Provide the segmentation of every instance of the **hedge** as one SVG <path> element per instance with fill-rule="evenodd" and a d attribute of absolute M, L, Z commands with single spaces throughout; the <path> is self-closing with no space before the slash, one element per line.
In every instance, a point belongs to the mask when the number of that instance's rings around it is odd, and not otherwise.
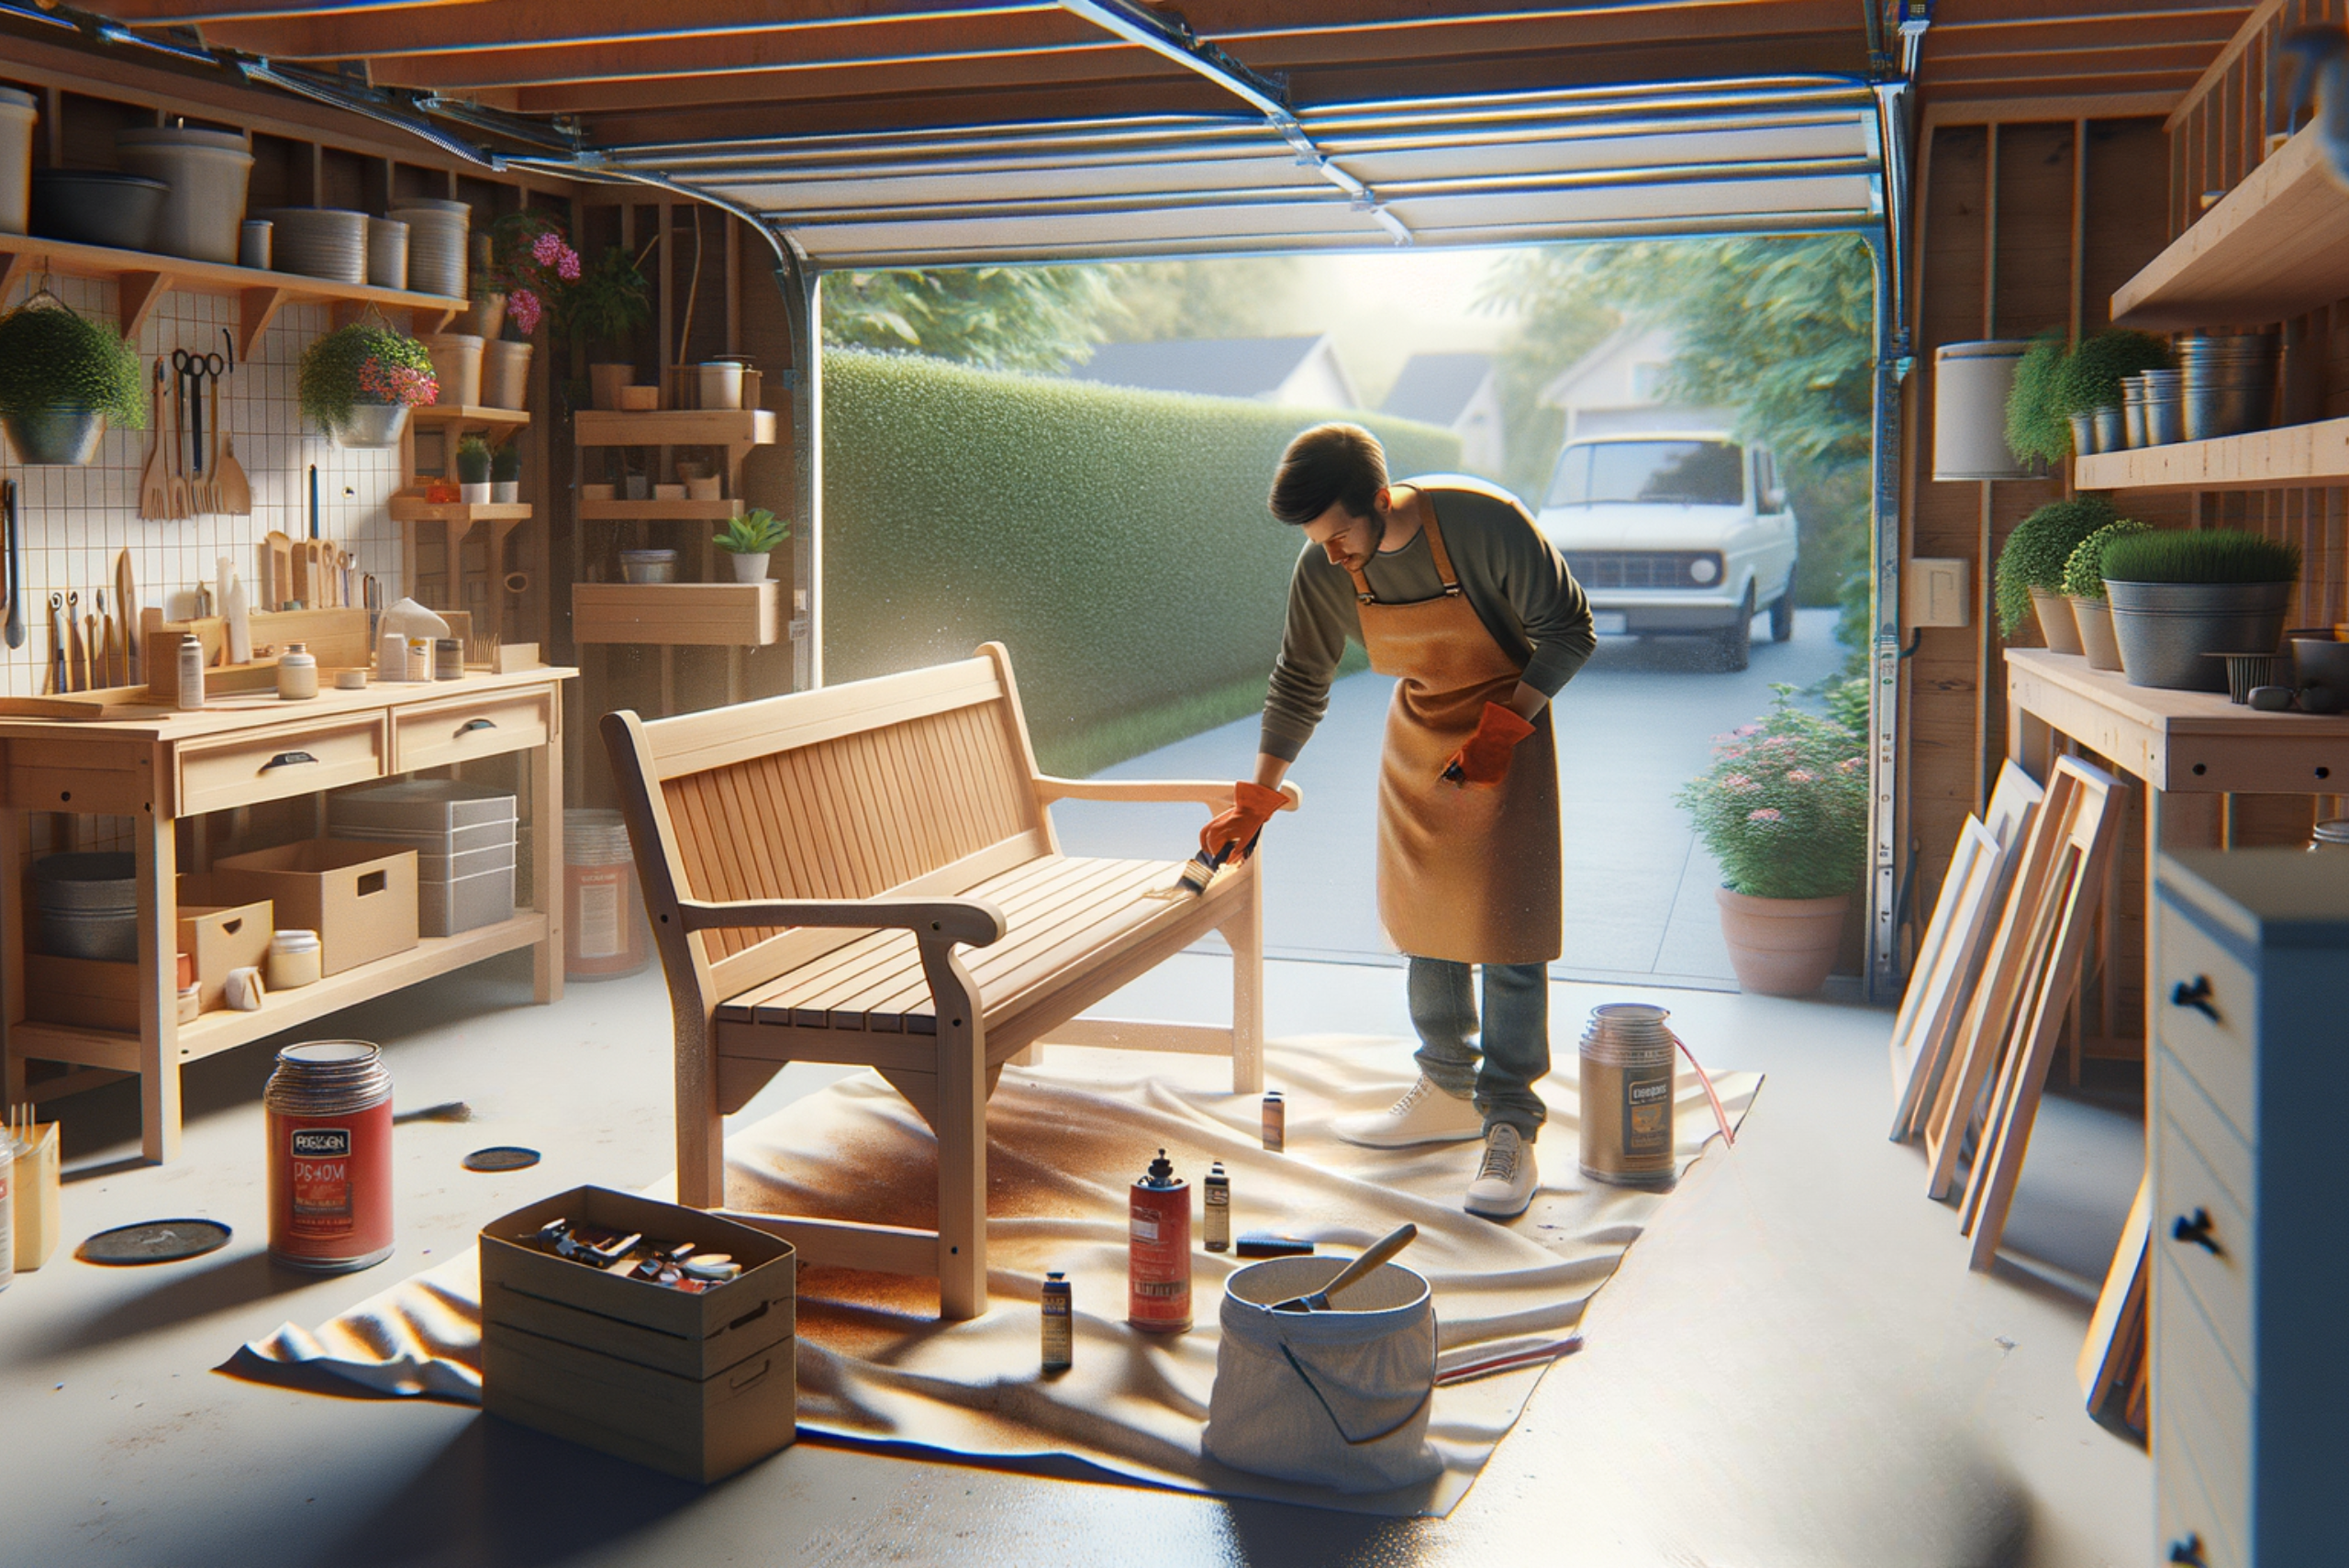
<path fill-rule="evenodd" d="M 1264 500 L 1280 451 L 1297 432 L 1325 418 L 1352 418 L 1377 433 L 1397 477 L 1456 468 L 1460 442 L 1448 429 L 1359 412 L 1279 407 L 1250 401 L 1143 392 L 1056 378 L 984 371 L 920 357 L 833 350 L 824 357 L 824 656 L 827 684 L 961 658 L 989 639 L 1008 646 L 1041 762 L 1049 770 L 1106 766 L 1114 752 L 1178 739 L 1187 728 L 1153 739 L 1137 715 L 1187 713 L 1197 728 L 1200 695 L 1268 674 L 1280 641 L 1287 586 L 1302 535 L 1271 517 Z"/>

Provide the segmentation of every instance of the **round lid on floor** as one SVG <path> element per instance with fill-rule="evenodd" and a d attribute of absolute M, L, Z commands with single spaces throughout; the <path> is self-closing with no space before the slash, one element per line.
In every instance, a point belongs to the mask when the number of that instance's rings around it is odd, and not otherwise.
<path fill-rule="evenodd" d="M 228 1242 L 233 1233 L 228 1225 L 203 1218 L 173 1218 L 119 1227 L 90 1236 L 77 1250 L 76 1256 L 86 1262 L 113 1265 L 146 1264 L 185 1260 L 217 1250 Z"/>
<path fill-rule="evenodd" d="M 493 1146 L 473 1151 L 465 1156 L 462 1162 L 466 1170 L 484 1173 L 494 1173 L 518 1170 L 535 1165 L 540 1159 L 540 1151 L 521 1146 Z"/>

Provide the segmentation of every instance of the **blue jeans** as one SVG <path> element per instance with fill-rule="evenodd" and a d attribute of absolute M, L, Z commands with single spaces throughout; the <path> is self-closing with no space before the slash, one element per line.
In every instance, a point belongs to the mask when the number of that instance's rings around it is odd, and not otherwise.
<path fill-rule="evenodd" d="M 1408 959 L 1407 992 L 1410 1015 L 1422 1043 L 1415 1057 L 1423 1073 L 1443 1091 L 1464 1098 L 1472 1095 L 1487 1130 L 1499 1122 L 1514 1126 L 1530 1143 L 1537 1138 L 1547 1110 L 1533 1085 L 1551 1070 L 1548 1028 L 1547 964 L 1483 964 L 1483 1026 L 1480 1033 L 1469 963 L 1413 956 Z"/>

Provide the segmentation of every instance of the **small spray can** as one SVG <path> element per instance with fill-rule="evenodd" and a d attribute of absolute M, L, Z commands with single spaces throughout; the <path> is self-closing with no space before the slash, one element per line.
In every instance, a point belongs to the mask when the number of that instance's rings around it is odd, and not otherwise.
<path fill-rule="evenodd" d="M 1285 1149 L 1286 1121 L 1286 1105 L 1281 1092 L 1275 1090 L 1265 1093 L 1262 1104 L 1262 1138 L 1264 1150 L 1281 1153 Z"/>
<path fill-rule="evenodd" d="M 1219 1161 L 1213 1163 L 1203 1183 L 1204 1223 L 1204 1247 L 1210 1252 L 1223 1252 L 1229 1251 L 1230 1243 L 1230 1179 Z"/>
<path fill-rule="evenodd" d="M 1041 1292 L 1041 1370 L 1049 1373 L 1067 1371 L 1073 1365 L 1073 1302 L 1071 1287 L 1062 1271 L 1050 1272 Z"/>
<path fill-rule="evenodd" d="M 1129 1325 L 1146 1331 L 1182 1332 L 1191 1328 L 1191 1217 L 1189 1184 L 1177 1176 L 1163 1148 L 1143 1176 L 1130 1188 Z"/>

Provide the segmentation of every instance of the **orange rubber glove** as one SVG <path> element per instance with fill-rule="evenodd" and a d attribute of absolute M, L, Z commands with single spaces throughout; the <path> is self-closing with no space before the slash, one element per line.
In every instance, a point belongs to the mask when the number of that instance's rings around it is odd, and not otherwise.
<path fill-rule="evenodd" d="M 1478 727 L 1467 742 L 1447 762 L 1441 777 L 1464 787 L 1496 788 L 1506 777 L 1513 748 L 1534 732 L 1534 725 L 1508 707 L 1489 702 L 1485 705 Z"/>
<path fill-rule="evenodd" d="M 1202 829 L 1199 840 L 1202 853 L 1212 857 L 1228 845 L 1233 846 L 1229 863 L 1241 863 L 1263 827 L 1286 805 L 1286 797 L 1282 792 L 1265 788 L 1247 780 L 1235 783 L 1235 806 L 1213 817 Z"/>

